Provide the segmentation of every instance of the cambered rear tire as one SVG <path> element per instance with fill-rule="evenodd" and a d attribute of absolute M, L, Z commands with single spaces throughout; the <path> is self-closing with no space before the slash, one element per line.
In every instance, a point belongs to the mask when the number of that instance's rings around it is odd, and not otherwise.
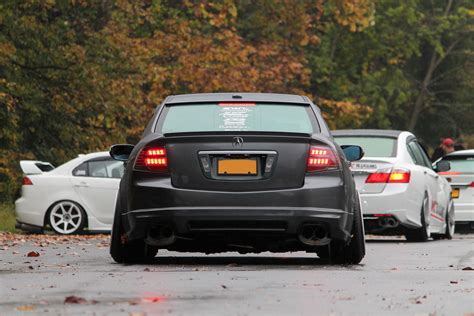
<path fill-rule="evenodd" d="M 425 242 L 429 239 L 431 234 L 430 233 L 429 224 L 427 223 L 426 216 L 427 212 L 429 212 L 428 199 L 427 195 L 425 195 L 422 206 L 420 215 L 421 217 L 421 227 L 414 229 L 407 229 L 405 232 L 405 236 L 408 242 Z"/>
<path fill-rule="evenodd" d="M 332 241 L 328 249 L 329 253 L 328 254 L 331 262 L 338 264 L 359 264 L 362 260 L 365 255 L 365 236 L 363 222 L 361 214 L 360 204 L 354 211 L 354 218 L 353 222 L 352 235 L 349 243 L 345 243 L 337 240 Z M 321 249 L 322 251 L 317 252 L 320 257 L 325 256 L 325 251 Z"/>
<path fill-rule="evenodd" d="M 126 242 L 125 238 L 122 238 L 124 232 L 121 221 L 121 214 L 118 212 L 116 212 L 112 229 L 111 236 L 110 250 L 110 254 L 115 262 L 120 263 L 139 263 L 146 262 L 155 257 L 158 251 L 158 248 L 146 245 L 143 240 L 135 240 L 130 242 Z"/>
<path fill-rule="evenodd" d="M 455 229 L 454 207 L 454 205 L 452 201 L 451 201 L 449 206 L 448 207 L 448 211 L 446 212 L 445 221 L 446 225 L 445 232 L 442 234 L 435 234 L 432 236 L 434 240 L 445 239 L 451 240 L 453 237 Z"/>

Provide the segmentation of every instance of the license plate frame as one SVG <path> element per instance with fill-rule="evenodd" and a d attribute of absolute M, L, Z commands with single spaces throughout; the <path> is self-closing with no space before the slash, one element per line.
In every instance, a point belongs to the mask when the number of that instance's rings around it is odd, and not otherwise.
<path fill-rule="evenodd" d="M 244 159 L 218 159 L 217 164 L 217 174 L 220 176 L 257 176 L 257 159 L 246 158 Z"/>

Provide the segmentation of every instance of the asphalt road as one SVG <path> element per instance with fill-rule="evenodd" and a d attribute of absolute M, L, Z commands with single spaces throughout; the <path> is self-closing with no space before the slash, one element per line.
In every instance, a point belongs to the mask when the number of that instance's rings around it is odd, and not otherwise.
<path fill-rule="evenodd" d="M 122 265 L 114 263 L 108 255 L 108 236 L 62 237 L 19 236 L 0 234 L 0 315 L 73 314 L 114 315 L 192 315 L 396 315 L 474 315 L 474 271 L 467 268 L 474 268 L 474 235 L 457 235 L 454 240 L 431 241 L 426 243 L 407 243 L 401 238 L 378 238 L 367 243 L 368 253 L 362 264 L 354 266 L 337 266 L 321 260 L 314 255 L 305 253 L 248 255 L 244 256 L 233 253 L 211 256 L 162 252 L 153 263 L 145 265 Z M 27 257 L 30 251 L 37 251 L 39 257 Z"/>

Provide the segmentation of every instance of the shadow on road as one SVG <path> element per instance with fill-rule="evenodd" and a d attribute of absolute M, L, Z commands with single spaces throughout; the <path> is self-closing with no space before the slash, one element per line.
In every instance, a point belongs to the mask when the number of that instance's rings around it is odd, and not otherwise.
<path fill-rule="evenodd" d="M 161 257 L 160 254 L 145 264 L 153 265 L 203 265 L 212 266 L 225 265 L 231 267 L 237 267 L 246 265 L 259 266 L 259 265 L 266 266 L 270 265 L 275 266 L 300 266 L 308 265 L 312 266 L 316 265 L 320 266 L 329 264 L 329 261 L 318 258 L 315 254 L 314 257 L 274 257 L 252 256 L 214 256 L 210 255 L 207 257 L 196 256 L 176 257 Z"/>

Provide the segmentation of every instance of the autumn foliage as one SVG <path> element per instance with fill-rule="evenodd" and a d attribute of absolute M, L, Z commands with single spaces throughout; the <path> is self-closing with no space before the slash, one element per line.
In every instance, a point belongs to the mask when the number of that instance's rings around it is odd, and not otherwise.
<path fill-rule="evenodd" d="M 29 0 L 25 1 L 5 0 L 0 6 L 0 199 L 12 199 L 17 193 L 20 174 L 18 163 L 19 159 L 39 159 L 57 164 L 74 157 L 79 153 L 104 150 L 113 143 L 136 142 L 156 106 L 166 95 L 185 93 L 238 91 L 294 93 L 307 95 L 318 103 L 332 128 L 373 126 L 388 127 L 382 116 L 392 103 L 399 106 L 403 99 L 395 99 L 382 89 L 385 76 L 397 79 L 400 85 L 393 88 L 407 100 L 416 96 L 403 88 L 417 89 L 410 83 L 390 74 L 391 70 L 403 68 L 414 55 L 422 56 L 422 48 L 416 48 L 404 55 L 407 50 L 388 49 L 391 44 L 373 34 L 375 26 L 384 26 L 390 18 L 377 22 L 377 2 L 370 0 L 316 0 L 312 1 L 270 0 L 255 1 L 249 0 L 198 1 L 150 0 L 141 1 Z M 380 3 L 382 13 L 392 12 L 382 6 L 398 8 L 399 4 L 386 1 Z M 421 10 L 417 1 L 411 1 L 408 9 Z M 375 43 L 368 48 L 358 44 L 362 41 Z M 382 68 L 386 64 L 393 68 Z"/>

